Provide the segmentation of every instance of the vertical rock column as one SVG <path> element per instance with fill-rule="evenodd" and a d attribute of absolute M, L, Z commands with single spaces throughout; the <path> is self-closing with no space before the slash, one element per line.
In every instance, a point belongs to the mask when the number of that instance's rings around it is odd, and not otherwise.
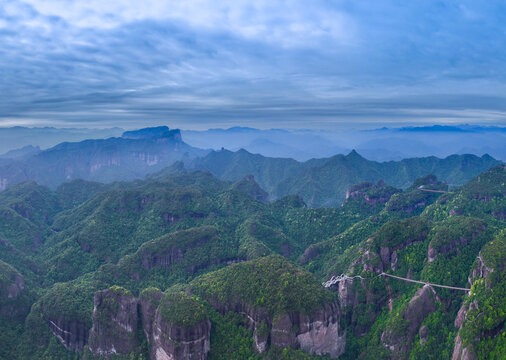
<path fill-rule="evenodd" d="M 128 354 L 134 351 L 138 345 L 138 340 L 136 336 L 137 328 L 137 302 L 131 293 L 127 290 L 118 286 L 113 286 L 111 288 L 95 293 L 94 302 L 94 309 L 92 318 L 93 326 L 90 334 L 88 346 L 93 354 L 105 357 L 115 354 Z"/>
<path fill-rule="evenodd" d="M 165 295 L 156 311 L 154 321 L 152 325 L 151 346 L 151 360 L 205 360 L 210 349 L 210 336 L 211 324 L 203 306 L 198 302 L 185 294 L 182 293 L 178 294 L 167 294 Z"/>

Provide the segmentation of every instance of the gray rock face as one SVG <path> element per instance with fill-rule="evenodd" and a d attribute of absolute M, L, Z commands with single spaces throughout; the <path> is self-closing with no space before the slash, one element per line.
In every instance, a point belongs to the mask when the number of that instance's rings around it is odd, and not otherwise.
<path fill-rule="evenodd" d="M 241 302 L 237 302 L 232 304 L 222 303 L 216 303 L 211 300 L 211 306 L 222 314 L 225 314 L 231 311 L 237 313 L 244 315 L 248 322 L 250 329 L 253 329 L 254 333 L 255 349 L 258 353 L 262 353 L 267 350 L 268 346 L 269 334 L 272 321 L 266 311 Z M 267 326 L 267 330 L 261 330 L 263 326 Z"/>
<path fill-rule="evenodd" d="M 472 303 L 464 302 L 461 307 L 454 322 L 455 327 L 459 330 L 456 338 L 452 356 L 452 360 L 476 360 L 477 356 L 471 343 L 464 347 L 463 342 L 460 336 L 460 330 L 463 326 L 468 312 L 478 308 L 478 303 L 474 300 Z M 494 269 L 487 266 L 484 261 L 480 252 L 477 258 L 477 264 L 473 269 L 469 278 L 469 283 L 472 287 L 473 282 L 478 279 L 486 279 L 490 273 L 494 272 Z"/>
<path fill-rule="evenodd" d="M 13 299 L 19 296 L 24 289 L 25 289 L 25 285 L 24 280 L 21 274 L 17 273 L 13 278 L 11 284 L 6 287 L 6 297 L 9 299 Z"/>
<path fill-rule="evenodd" d="M 167 321 L 164 321 L 159 310 L 157 310 L 152 328 L 151 355 L 151 360 L 205 360 L 210 349 L 210 335 L 211 325 L 210 321 L 206 319 L 194 327 L 186 327 L 176 326 Z"/>
<path fill-rule="evenodd" d="M 477 356 L 472 346 L 473 345 L 469 345 L 465 347 L 464 348 L 462 340 L 459 333 L 456 338 L 454 349 L 452 357 L 452 360 L 476 360 Z"/>
<path fill-rule="evenodd" d="M 163 293 L 156 289 L 154 289 L 148 293 L 143 293 L 139 299 L 139 302 L 141 315 L 143 330 L 148 343 L 150 343 L 152 339 L 153 328 L 153 324 L 158 306 L 162 297 L 163 297 Z"/>
<path fill-rule="evenodd" d="M 4 317 L 12 319 L 25 312 L 28 311 L 27 306 L 24 301 L 20 300 L 20 299 L 25 291 L 25 284 L 23 276 L 15 269 L 9 265 L 1 261 L 0 262 L 0 315 Z M 1 278 L 4 278 L 3 282 Z"/>
<path fill-rule="evenodd" d="M 138 346 L 138 341 L 136 336 L 137 328 L 137 301 L 127 290 L 117 287 L 112 288 L 95 293 L 94 302 L 94 309 L 92 318 L 93 322 L 93 326 L 89 338 L 89 347 L 92 353 L 99 356 L 108 357 L 114 354 L 128 354 L 133 351 Z"/>
<path fill-rule="evenodd" d="M 419 331 L 420 343 L 421 345 L 425 344 L 428 338 L 429 333 L 428 331 L 428 327 L 426 326 L 422 326 Z"/>
<path fill-rule="evenodd" d="M 155 254 L 147 253 L 143 254 L 142 259 L 142 264 L 145 269 L 150 270 L 155 267 L 159 267 L 168 268 L 172 264 L 183 259 L 183 249 L 173 248 L 160 254 Z"/>
<path fill-rule="evenodd" d="M 210 337 L 211 323 L 207 317 L 194 326 L 185 326 L 172 323 L 162 315 L 163 311 L 169 310 L 174 304 L 163 299 L 164 295 L 160 290 L 152 288 L 142 293 L 139 300 L 143 329 L 149 345 L 150 351 L 150 358 L 153 360 L 205 360 L 210 349 Z"/>
<path fill-rule="evenodd" d="M 81 352 L 88 343 L 89 331 L 89 327 L 84 323 L 77 320 L 68 321 L 61 317 L 57 319 L 48 319 L 47 322 L 51 331 L 65 347 L 68 350 Z"/>
<path fill-rule="evenodd" d="M 303 350 L 311 354 L 322 355 L 328 355 L 332 358 L 336 358 L 343 354 L 345 350 L 346 338 L 346 334 L 344 330 L 340 328 L 339 322 L 340 320 L 340 311 L 338 305 L 336 303 L 327 305 L 321 310 L 308 316 L 300 314 L 298 317 L 298 328 L 300 329 L 297 333 L 296 337 L 299 347 Z"/>
<path fill-rule="evenodd" d="M 408 355 L 411 348 L 411 344 L 417 332 L 424 332 L 419 328 L 425 318 L 436 310 L 436 298 L 434 290 L 426 284 L 422 289 L 418 290 L 408 304 L 404 313 L 400 321 L 404 321 L 405 325 L 401 330 L 395 330 L 387 327 L 382 334 L 381 339 L 383 346 L 391 350 L 393 359 L 400 359 L 404 358 Z"/>
<path fill-rule="evenodd" d="M 341 313 L 338 303 L 327 304 L 321 309 L 308 314 L 292 313 L 277 316 L 273 319 L 262 309 L 238 302 L 234 304 L 210 304 L 222 314 L 231 311 L 242 314 L 248 319 L 250 326 L 254 331 L 255 349 L 258 353 L 264 353 L 268 348 L 268 344 L 280 347 L 289 347 L 303 350 L 311 354 L 328 355 L 332 358 L 336 358 L 344 353 L 346 340 L 345 332 L 339 325 Z"/>

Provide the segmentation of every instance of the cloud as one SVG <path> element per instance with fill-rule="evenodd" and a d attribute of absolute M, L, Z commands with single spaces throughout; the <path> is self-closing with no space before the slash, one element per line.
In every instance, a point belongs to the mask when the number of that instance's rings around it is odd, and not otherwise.
<path fill-rule="evenodd" d="M 344 44 L 352 42 L 353 20 L 344 12 L 328 8 L 322 0 L 309 2 L 301 0 L 274 1 L 264 0 L 255 1 L 241 0 L 210 1 L 202 0 L 171 1 L 149 0 L 141 1 L 127 0 L 117 0 L 103 1 L 99 0 L 79 1 L 51 0 L 25 0 L 41 14 L 60 17 L 69 23 L 79 27 L 109 29 L 130 23 L 148 20 L 180 22 L 196 29 L 232 34 L 256 41 L 266 41 L 286 46 L 309 45 L 316 39 L 332 40 Z"/>
<path fill-rule="evenodd" d="M 364 121 L 417 121 L 421 118 L 437 121 L 451 121 L 465 117 L 477 121 L 503 122 L 506 87 L 506 49 L 504 45 L 506 5 L 499 1 L 490 1 L 479 7 L 474 1 L 423 1 L 400 5 L 397 1 L 358 2 L 349 0 L 323 1 L 199 1 L 129 1 L 12 0 L 0 3 L 0 93 L 8 95 L 0 98 L 0 126 L 17 118 L 25 124 L 28 118 L 49 124 L 98 122 L 121 126 L 127 123 L 175 123 L 183 127 L 214 125 L 218 123 L 241 124 L 274 123 L 308 126 L 308 120 L 325 125 Z"/>

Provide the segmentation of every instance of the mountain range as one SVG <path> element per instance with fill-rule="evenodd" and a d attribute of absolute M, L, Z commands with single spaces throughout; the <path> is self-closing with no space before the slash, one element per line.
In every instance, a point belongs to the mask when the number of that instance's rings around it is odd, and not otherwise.
<path fill-rule="evenodd" d="M 481 173 L 464 185 L 451 188 L 434 175 L 422 176 L 404 189 L 392 187 L 381 181 L 356 184 L 348 189 L 343 205 L 336 208 L 309 208 L 300 196 L 290 194 L 270 203 L 251 175 L 235 182 L 219 180 L 208 171 L 189 171 L 180 162 L 164 173 L 160 172 L 144 180 L 104 184 L 82 180 L 66 181 L 53 190 L 30 181 L 12 185 L 0 194 L 0 358 L 5 359 L 284 359 L 501 359 L 504 353 L 506 233 L 506 166 L 499 164 Z M 436 285 L 450 286 L 458 289 L 441 288 Z"/>
<path fill-rule="evenodd" d="M 291 194 L 299 194 L 309 206 L 340 206 L 344 199 L 346 191 L 351 185 L 362 182 L 374 182 L 381 180 L 392 186 L 405 188 L 417 178 L 432 173 L 451 186 L 461 185 L 478 174 L 501 162 L 488 155 L 454 155 L 441 159 L 435 157 L 415 158 L 398 161 L 379 162 L 367 160 L 354 150 L 347 155 L 337 155 L 327 158 L 313 159 L 303 162 L 287 158 L 273 158 L 251 153 L 243 149 L 234 152 L 227 150 L 212 151 L 193 147 L 184 142 L 179 131 L 162 126 L 124 132 L 121 137 L 60 144 L 49 149 L 40 151 L 35 148 L 28 148 L 0 159 L 0 189 L 4 189 L 13 184 L 28 180 L 34 180 L 38 183 L 54 189 L 63 182 L 78 178 L 97 182 L 129 181 L 160 172 L 162 176 L 174 170 L 169 167 L 179 160 L 187 170 L 207 170 L 221 180 L 236 181 L 251 174 L 272 200 Z"/>

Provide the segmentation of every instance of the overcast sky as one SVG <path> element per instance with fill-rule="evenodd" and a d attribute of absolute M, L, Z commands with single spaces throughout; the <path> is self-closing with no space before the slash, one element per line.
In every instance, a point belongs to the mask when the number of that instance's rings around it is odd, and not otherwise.
<path fill-rule="evenodd" d="M 0 0 L 0 126 L 14 126 L 102 127 L 117 126 L 128 128 L 162 124 L 187 129 L 238 126 L 300 128 L 378 127 L 410 124 L 457 123 L 506 124 L 506 2 L 502 0 L 437 1 L 429 0 L 307 0 L 295 1 L 256 0 L 172 1 L 150 0 Z"/>

